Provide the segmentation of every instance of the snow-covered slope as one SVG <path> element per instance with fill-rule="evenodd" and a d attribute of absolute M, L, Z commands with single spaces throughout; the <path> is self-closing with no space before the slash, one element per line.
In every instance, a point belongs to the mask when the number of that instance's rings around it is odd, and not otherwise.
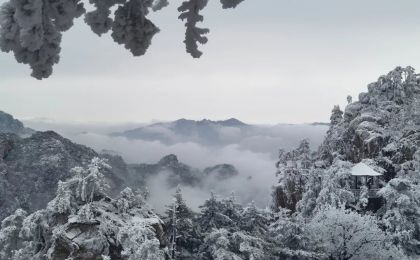
<path fill-rule="evenodd" d="M 95 151 L 87 147 L 73 143 L 69 140 L 62 137 L 54 132 L 51 131 L 47 132 L 37 132 L 26 138 L 22 138 L 14 134 L 0 134 L 0 219 L 14 211 L 17 208 L 22 208 L 30 212 L 37 209 L 45 207 L 46 203 L 54 197 L 58 181 L 71 177 L 70 169 L 74 167 L 86 165 L 93 157 L 99 156 Z M 111 170 L 108 170 L 104 173 L 112 188 L 116 191 L 124 186 L 125 180 L 128 172 L 122 172 L 116 173 Z"/>

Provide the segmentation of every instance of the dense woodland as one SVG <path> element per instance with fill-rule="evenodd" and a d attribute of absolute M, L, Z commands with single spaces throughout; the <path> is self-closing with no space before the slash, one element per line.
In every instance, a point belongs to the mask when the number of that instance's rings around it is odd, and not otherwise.
<path fill-rule="evenodd" d="M 147 203 L 147 191 L 141 189 L 123 188 L 123 181 L 119 193 L 111 192 L 117 186 L 110 187 L 110 166 L 104 158 L 92 153 L 87 163 L 83 163 L 62 174 L 62 179 L 58 183 L 55 197 L 39 210 L 17 209 L 2 220 L 0 234 L 0 259 L 201 259 L 205 260 L 274 259 L 418 259 L 420 252 L 420 78 L 411 67 L 398 68 L 368 85 L 368 92 L 360 94 L 357 102 L 348 96 L 348 104 L 343 111 L 337 106 L 332 109 L 330 127 L 324 141 L 317 151 L 311 151 L 308 140 L 303 140 L 297 148 L 291 151 L 280 150 L 277 171 L 278 183 L 273 183 L 272 200 L 269 208 L 261 209 L 252 204 L 240 205 L 233 194 L 226 198 L 219 198 L 217 194 L 211 194 L 197 212 L 190 209 L 179 187 L 168 205 L 165 214 L 157 214 Z M 373 190 L 368 182 L 363 182 L 355 190 L 352 169 L 361 162 L 381 174 L 377 190 Z M 4 185 L 13 174 L 7 171 L 7 148 L 3 142 L 0 178 L 0 184 Z M 13 207 L 24 204 L 15 203 Z"/>

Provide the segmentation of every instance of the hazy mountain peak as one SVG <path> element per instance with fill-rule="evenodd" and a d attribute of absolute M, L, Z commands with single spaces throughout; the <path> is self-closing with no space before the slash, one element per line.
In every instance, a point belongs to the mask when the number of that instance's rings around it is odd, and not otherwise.
<path fill-rule="evenodd" d="M 0 133 L 12 133 L 20 135 L 30 134 L 33 130 L 26 128 L 25 127 L 22 122 L 16 119 L 11 115 L 2 111 L 0 111 Z"/>
<path fill-rule="evenodd" d="M 210 167 L 207 168 L 203 171 L 206 176 L 214 176 L 216 179 L 221 180 L 225 180 L 233 177 L 239 174 L 239 173 L 236 168 L 232 165 L 228 164 L 221 164 L 217 165 Z"/>
<path fill-rule="evenodd" d="M 198 121 L 182 118 L 172 122 L 175 125 L 188 125 L 186 124 L 195 125 L 212 125 L 210 124 L 225 126 L 238 127 L 245 126 L 248 125 L 239 120 L 235 118 L 232 118 L 224 120 L 216 120 L 216 121 L 208 119 L 203 119 Z"/>
<path fill-rule="evenodd" d="M 216 121 L 217 124 L 220 124 L 224 126 L 246 126 L 248 125 L 243 122 L 235 118 L 231 118 L 226 120 L 220 121 Z"/>
<path fill-rule="evenodd" d="M 170 154 L 166 156 L 159 160 L 158 164 L 160 165 L 167 166 L 175 165 L 179 163 L 179 161 L 176 155 L 172 154 Z"/>

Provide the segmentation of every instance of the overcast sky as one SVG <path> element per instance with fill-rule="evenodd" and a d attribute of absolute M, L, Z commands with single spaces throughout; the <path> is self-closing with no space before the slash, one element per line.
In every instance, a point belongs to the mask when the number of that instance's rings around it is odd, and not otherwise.
<path fill-rule="evenodd" d="M 171 6 L 151 17 L 162 31 L 153 39 L 153 43 L 146 56 L 133 58 L 127 50 L 113 42 L 109 36 L 98 37 L 79 19 L 75 27 L 64 34 L 61 61 L 55 67 L 53 76 L 43 81 L 33 79 L 27 66 L 15 62 L 12 54 L 0 53 L 0 109 L 13 114 L 19 118 L 47 118 L 61 121 L 104 122 L 146 122 L 152 120 L 171 120 L 181 118 L 199 119 L 203 118 L 222 119 L 233 117 L 252 123 L 291 123 L 327 121 L 333 104 L 345 105 L 348 93 L 356 98 L 358 93 L 366 89 L 366 85 L 398 65 L 420 67 L 420 1 L 416 0 L 245 0 L 236 10 L 222 10 L 218 1 L 210 0 L 210 6 L 204 12 L 205 18 L 204 25 L 211 30 L 208 44 L 202 47 L 204 54 L 201 59 L 193 59 L 187 55 L 183 44 L 184 28 L 182 22 L 177 20 L 176 8 L 181 1 L 173 1 Z"/>

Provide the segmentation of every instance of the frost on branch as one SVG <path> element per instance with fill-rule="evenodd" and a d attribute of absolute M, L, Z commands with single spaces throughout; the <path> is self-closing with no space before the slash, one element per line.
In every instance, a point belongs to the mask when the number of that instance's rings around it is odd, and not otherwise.
<path fill-rule="evenodd" d="M 2 5 L 0 16 L 0 49 L 5 52 L 13 52 L 17 61 L 20 63 L 29 64 L 32 70 L 32 76 L 38 79 L 46 78 L 51 75 L 53 65 L 59 62 L 60 47 L 62 32 L 70 28 L 73 24 L 74 18 L 79 17 L 84 11 L 83 5 L 77 0 L 46 1 L 44 0 L 11 0 Z"/>
<path fill-rule="evenodd" d="M 394 243 L 402 247 L 408 255 L 419 255 L 420 234 L 419 236 L 420 229 L 419 225 L 420 221 L 420 194 L 419 190 L 420 186 L 409 179 L 405 178 L 394 178 L 386 186 L 379 191 L 379 193 L 387 202 L 385 206 L 386 211 L 382 218 L 382 223 L 388 233 L 392 238 Z"/>
<path fill-rule="evenodd" d="M 385 232 L 380 229 L 374 216 L 362 215 L 352 211 L 339 208 L 327 207 L 319 211 L 308 224 L 306 232 L 310 242 L 308 246 L 318 252 L 326 255 L 325 259 L 405 259 L 402 254 L 388 239 Z"/>
<path fill-rule="evenodd" d="M 85 17 L 85 21 L 90 27 L 92 31 L 100 36 L 101 35 L 109 31 L 112 26 L 113 20 L 110 18 L 111 12 L 110 8 L 117 4 L 117 0 L 89 0 L 96 8 L 95 10 L 86 13 Z M 124 0 L 121 1 L 125 2 Z"/>
<path fill-rule="evenodd" d="M 124 259 L 131 260 L 143 259 L 152 260 L 159 260 L 165 258 L 164 251 L 160 249 L 160 241 L 156 238 L 156 234 L 154 229 L 154 225 L 160 225 L 160 220 L 156 218 L 155 219 L 151 218 L 133 217 L 131 223 L 121 228 L 117 238 L 121 245 L 123 249 L 121 253 Z"/>
<path fill-rule="evenodd" d="M 207 43 L 208 38 L 203 35 L 209 33 L 209 29 L 196 27 L 198 22 L 202 22 L 204 18 L 199 12 L 205 8 L 209 0 L 189 0 L 183 2 L 181 6 L 177 9 L 181 13 L 178 19 L 186 20 L 185 27 L 186 25 L 186 30 L 184 43 L 186 44 L 186 51 L 191 54 L 195 58 L 199 58 L 202 54 L 202 52 L 198 50 L 198 43 L 203 44 Z"/>
<path fill-rule="evenodd" d="M 151 44 L 152 37 L 160 30 L 150 21 L 146 17 L 152 4 L 152 1 L 142 0 L 131 0 L 118 8 L 115 13 L 115 18 L 112 27 L 112 33 L 111 35 L 115 42 L 122 44 L 133 53 L 134 56 L 144 55 L 146 51 Z"/>
<path fill-rule="evenodd" d="M 158 11 L 169 5 L 169 4 L 168 0 L 157 0 L 153 3 L 152 10 L 154 11 Z"/>
<path fill-rule="evenodd" d="M 136 56 L 144 55 L 151 43 L 152 38 L 160 30 L 153 22 L 146 18 L 150 10 L 158 11 L 169 5 L 169 0 L 89 0 L 88 2 L 94 7 L 92 11 L 86 11 L 81 0 L 8 0 L 0 7 L 0 49 L 4 52 L 13 52 L 16 60 L 20 63 L 28 64 L 32 70 L 32 76 L 38 79 L 47 78 L 52 74 L 54 64 L 59 62 L 60 57 L 62 33 L 72 27 L 74 19 L 85 13 L 85 21 L 91 28 L 93 32 L 100 36 L 111 30 L 114 41 L 124 46 Z M 186 0 L 178 9 L 181 13 L 179 18 L 186 21 L 186 32 L 185 41 L 187 52 L 197 59 L 203 53 L 198 50 L 198 43 L 203 44 L 207 43 L 207 37 L 203 36 L 210 30 L 196 27 L 197 23 L 203 21 L 203 16 L 198 12 L 203 11 L 209 0 Z M 222 0 L 223 8 L 235 8 L 242 0 Z"/>
<path fill-rule="evenodd" d="M 112 33 L 111 35 L 115 42 L 124 45 L 126 49 L 130 50 L 134 56 L 144 55 L 150 45 L 153 37 L 160 30 L 150 20 L 146 18 L 150 8 L 158 10 L 165 6 L 165 1 L 159 1 L 155 3 L 150 0 L 91 0 L 96 9 L 86 14 L 85 19 L 86 23 L 91 27 L 92 31 L 100 36 L 112 29 Z M 112 20 L 111 16 L 111 8 L 117 7 Z"/>
<path fill-rule="evenodd" d="M 15 213 L 6 218 L 1 222 L 0 241 L 0 259 L 9 259 L 12 255 L 13 251 L 19 248 L 20 244 L 18 243 L 19 235 L 19 231 L 22 227 L 23 221 L 27 215 L 25 211 L 21 209 L 17 209 Z"/>
<path fill-rule="evenodd" d="M 203 257 L 203 259 L 216 259 L 214 260 L 222 259 L 239 260 L 246 259 L 259 260 L 268 259 L 267 248 L 267 244 L 264 240 L 245 233 L 240 231 L 234 232 L 228 230 L 224 228 L 219 229 L 215 229 L 204 238 L 204 242 L 200 249 L 199 255 Z"/>
<path fill-rule="evenodd" d="M 244 0 L 221 0 L 222 5 L 223 9 L 232 8 L 234 8 L 242 2 Z"/>

